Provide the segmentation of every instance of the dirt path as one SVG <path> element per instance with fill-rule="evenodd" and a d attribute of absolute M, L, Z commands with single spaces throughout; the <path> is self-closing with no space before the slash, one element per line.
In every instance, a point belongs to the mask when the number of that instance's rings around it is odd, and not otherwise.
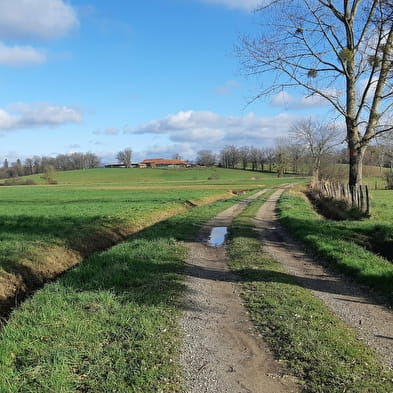
<path fill-rule="evenodd" d="M 353 283 L 341 276 L 325 269 L 310 258 L 285 232 L 280 226 L 275 213 L 277 201 L 283 191 L 278 189 L 260 209 L 255 220 L 255 225 L 261 232 L 261 236 L 264 242 L 264 249 L 283 265 L 287 272 L 299 279 L 303 286 L 311 290 L 315 295 L 323 300 L 333 311 L 337 315 L 349 325 L 357 330 L 363 340 L 379 352 L 385 365 L 393 369 L 393 313 L 375 302 L 368 294 L 366 290 L 361 288 L 358 284 Z"/>
<path fill-rule="evenodd" d="M 237 278 L 227 267 L 224 247 L 209 247 L 206 242 L 212 228 L 229 226 L 233 218 L 243 210 L 251 200 L 259 197 L 260 193 L 225 211 L 209 222 L 201 232 L 197 242 L 189 244 L 191 249 L 188 260 L 186 285 L 188 289 L 184 313 L 181 325 L 185 333 L 181 359 L 186 372 L 187 393 L 267 393 L 296 392 L 297 388 L 293 378 L 282 375 L 279 366 L 265 344 L 253 328 L 239 295 L 240 290 L 237 282 Z"/>

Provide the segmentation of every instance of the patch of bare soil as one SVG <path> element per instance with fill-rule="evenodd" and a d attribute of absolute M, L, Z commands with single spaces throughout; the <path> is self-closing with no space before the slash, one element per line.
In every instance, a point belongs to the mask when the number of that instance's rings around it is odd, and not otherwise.
<path fill-rule="evenodd" d="M 279 224 L 275 211 L 277 202 L 283 190 L 277 190 L 260 209 L 255 220 L 255 224 L 261 234 L 264 244 L 264 250 L 283 265 L 287 272 L 297 278 L 304 287 L 310 289 L 317 297 L 322 299 L 329 307 L 337 315 L 352 328 L 356 329 L 362 339 L 379 353 L 386 367 L 393 368 L 393 315 L 392 311 L 379 304 L 367 289 L 341 275 L 331 271 L 322 266 L 314 259 L 309 256 L 289 235 Z"/>
<path fill-rule="evenodd" d="M 262 192 L 225 211 L 209 222 L 201 232 L 197 242 L 189 244 L 191 250 L 188 258 L 187 275 L 187 294 L 183 318 L 181 323 L 184 333 L 184 341 L 181 359 L 185 369 L 187 393 L 269 393 L 294 392 L 299 391 L 293 378 L 284 375 L 280 366 L 274 359 L 263 340 L 255 331 L 239 295 L 240 289 L 237 276 L 230 272 L 227 266 L 225 249 L 221 247 L 210 247 L 206 243 L 212 228 L 229 226 L 233 218 L 243 210 L 251 200 L 259 196 Z"/>

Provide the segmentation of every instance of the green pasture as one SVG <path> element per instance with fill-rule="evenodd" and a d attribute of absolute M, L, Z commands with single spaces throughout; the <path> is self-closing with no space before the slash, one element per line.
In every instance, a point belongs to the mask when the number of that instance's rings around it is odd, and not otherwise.
<path fill-rule="evenodd" d="M 142 187 L 146 186 L 153 187 L 186 186 L 201 186 L 224 187 L 229 186 L 235 189 L 241 188 L 245 186 L 256 187 L 261 185 L 282 183 L 284 179 L 278 179 L 277 174 L 218 168 L 146 168 L 142 169 L 138 168 L 99 168 L 85 170 L 57 172 L 56 179 L 59 185 L 70 185 L 86 187 L 103 187 L 107 186 Z M 34 180 L 38 184 L 46 184 L 41 175 L 33 175 L 25 178 Z M 285 182 L 300 181 L 295 177 L 287 176 Z"/>
<path fill-rule="evenodd" d="M 195 206 L 231 196 L 252 189 L 260 189 L 266 185 L 273 186 L 280 183 L 299 180 L 294 178 L 278 179 L 271 174 L 251 173 L 247 171 L 212 168 L 178 169 L 114 169 L 101 168 L 97 169 L 63 172 L 57 174 L 57 184 L 46 185 L 40 175 L 26 177 L 42 184 L 5 186 L 0 187 L 0 283 L 0 301 L 10 297 L 22 287 L 24 291 L 38 286 L 79 262 L 94 252 L 105 249 L 120 241 L 129 235 L 156 222 Z"/>
<path fill-rule="evenodd" d="M 211 199 L 229 197 L 231 191 L 239 192 L 244 190 L 260 188 L 266 183 L 272 185 L 295 180 L 296 179 L 278 179 L 270 174 L 256 174 L 246 171 L 218 169 L 102 169 L 58 172 L 58 185 L 5 186 L 0 188 L 0 270 L 14 274 L 14 270 L 28 261 L 29 269 L 39 259 L 43 249 L 54 247 L 75 251 L 83 256 L 89 255 L 93 251 L 107 247 L 123 237 L 164 217 Z M 28 177 L 43 182 L 39 174 Z"/>
<path fill-rule="evenodd" d="M 42 187 L 38 186 L 24 187 L 5 187 L 0 189 L 0 218 L 1 222 L 0 237 L 0 267 L 7 268 L 16 264 L 28 253 L 37 248 L 54 246 L 77 250 L 83 253 L 85 247 L 100 249 L 100 244 L 86 244 L 93 241 L 101 241 L 94 235 L 101 233 L 105 237 L 103 231 L 121 231 L 125 234 L 149 224 L 154 218 L 171 210 L 181 209 L 190 203 L 196 203 L 206 197 L 211 197 L 220 193 L 224 195 L 224 191 L 184 190 L 165 189 L 161 190 L 102 190 L 76 189 L 72 187 Z"/>

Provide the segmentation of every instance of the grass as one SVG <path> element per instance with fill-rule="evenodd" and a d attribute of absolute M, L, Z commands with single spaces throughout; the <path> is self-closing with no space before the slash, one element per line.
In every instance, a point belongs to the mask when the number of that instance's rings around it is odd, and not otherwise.
<path fill-rule="evenodd" d="M 281 221 L 294 236 L 301 241 L 313 252 L 322 258 L 328 264 L 344 272 L 384 296 L 389 303 L 393 305 L 393 264 L 387 260 L 371 252 L 374 247 L 376 240 L 384 240 L 383 244 L 390 241 L 393 235 L 392 211 L 387 208 L 387 204 L 393 205 L 393 194 L 386 191 L 380 191 L 374 193 L 374 218 L 370 220 L 358 221 L 338 221 L 325 220 L 316 213 L 311 205 L 301 194 L 290 192 L 283 195 L 279 203 L 279 213 Z M 386 199 L 384 203 L 382 198 L 376 199 L 383 195 Z"/>
<path fill-rule="evenodd" d="M 14 312 L 0 333 L 0 392 L 42 393 L 51 392 L 61 393 L 82 392 L 96 393 L 177 392 L 182 391 L 181 374 L 177 360 L 179 347 L 179 334 L 178 321 L 182 307 L 181 296 L 183 292 L 182 275 L 186 250 L 180 241 L 192 239 L 205 221 L 245 196 L 199 207 L 147 228 L 125 242 L 92 257 L 41 290 Z"/>
<path fill-rule="evenodd" d="M 302 385 L 302 391 L 310 393 L 337 393 L 341 392 L 364 393 L 389 393 L 393 391 L 393 374 L 383 369 L 375 353 L 356 338 L 355 334 L 330 312 L 323 302 L 313 297 L 309 291 L 301 287 L 293 277 L 283 271 L 281 265 L 265 254 L 257 234 L 252 228 L 252 220 L 261 202 L 257 200 L 235 220 L 230 231 L 231 237 L 229 248 L 231 268 L 240 276 L 244 299 L 257 328 L 269 344 L 277 358 L 284 363 L 288 371 L 298 377 Z"/>
<path fill-rule="evenodd" d="M 117 186 L 139 188 L 147 186 L 152 187 L 175 186 L 199 186 L 201 185 L 214 188 L 225 186 L 229 186 L 233 189 L 242 189 L 245 185 L 249 187 L 254 188 L 262 184 L 272 185 L 281 183 L 284 181 L 289 182 L 298 181 L 299 178 L 289 176 L 284 178 L 278 179 L 277 174 L 218 168 L 151 168 L 141 169 L 133 168 L 129 169 L 123 168 L 98 168 L 85 170 L 57 172 L 56 178 L 59 187 L 69 184 L 85 187 L 106 187 Z M 39 184 L 44 184 L 45 182 L 40 175 L 26 176 L 26 179 L 30 179 Z"/>
<path fill-rule="evenodd" d="M 81 171 L 58 172 L 59 184 L 47 186 L 43 185 L 2 187 L 0 194 L 0 219 L 2 223 L 0 233 L 0 302 L 15 293 L 15 289 L 24 291 L 38 286 L 79 262 L 94 252 L 105 249 L 121 240 L 126 236 L 165 218 L 194 206 L 222 198 L 233 196 L 233 191 L 238 192 L 262 187 L 262 182 L 277 184 L 288 179 L 277 179 L 269 175 L 215 168 L 215 169 L 96 169 Z M 38 174 L 26 178 L 43 181 Z"/>
<path fill-rule="evenodd" d="M 50 187 L 34 186 L 32 187 L 9 187 L 0 189 L 0 218 L 1 222 L 0 239 L 0 299 L 5 299 L 14 293 L 15 287 L 31 289 L 54 277 L 96 251 L 104 249 L 123 239 L 127 235 L 167 217 L 209 200 L 232 196 L 229 192 L 224 190 L 180 189 L 127 190 L 123 189 L 86 189 L 71 187 Z"/>

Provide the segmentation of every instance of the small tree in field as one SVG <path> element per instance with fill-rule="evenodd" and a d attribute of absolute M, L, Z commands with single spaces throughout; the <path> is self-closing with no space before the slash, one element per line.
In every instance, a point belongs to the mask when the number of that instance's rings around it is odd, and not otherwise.
<path fill-rule="evenodd" d="M 54 166 L 52 165 L 47 165 L 44 167 L 44 171 L 42 176 L 41 177 L 49 184 L 55 184 L 57 183 L 56 176 L 56 170 Z"/>
<path fill-rule="evenodd" d="M 131 148 L 127 148 L 117 153 L 116 158 L 119 162 L 126 166 L 126 168 L 130 168 L 131 166 L 132 151 Z"/>

